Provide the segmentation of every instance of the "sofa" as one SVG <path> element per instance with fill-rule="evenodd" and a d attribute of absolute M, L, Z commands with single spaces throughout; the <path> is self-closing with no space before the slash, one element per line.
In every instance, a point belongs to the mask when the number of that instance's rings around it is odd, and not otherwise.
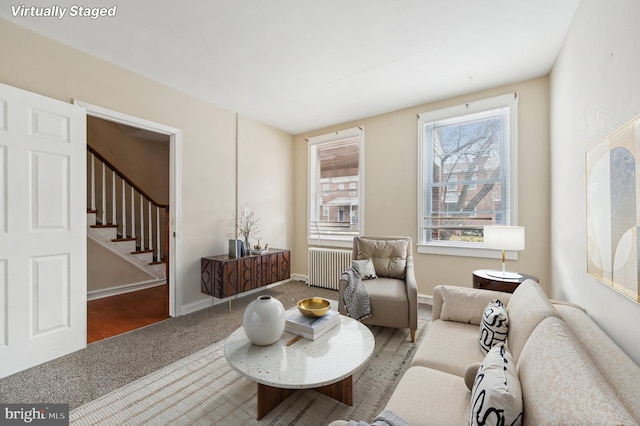
<path fill-rule="evenodd" d="M 489 303 L 499 299 L 505 307 L 508 320 L 508 331 L 504 347 L 510 354 L 519 382 L 522 406 L 520 419 L 524 425 L 640 425 L 640 369 L 589 317 L 578 305 L 550 300 L 535 281 L 529 280 L 523 283 L 511 294 L 493 291 L 452 286 L 437 286 L 433 294 L 433 321 L 429 324 L 422 341 L 416 349 L 410 368 L 404 374 L 384 409 L 396 414 L 412 426 L 429 425 L 458 425 L 469 424 L 472 405 L 472 389 L 477 368 L 486 358 L 479 345 L 481 321 Z M 345 425 L 348 421 L 336 421 L 332 425 Z M 352 419 L 366 421 L 374 419 Z"/>

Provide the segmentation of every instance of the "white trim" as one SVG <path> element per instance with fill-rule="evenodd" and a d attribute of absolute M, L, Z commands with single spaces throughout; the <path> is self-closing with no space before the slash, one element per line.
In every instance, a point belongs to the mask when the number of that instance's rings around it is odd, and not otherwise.
<path fill-rule="evenodd" d="M 181 189 L 182 185 L 181 181 L 182 173 L 181 169 L 182 159 L 181 151 L 182 141 L 182 131 L 176 128 L 95 105 L 75 99 L 74 104 L 86 109 L 87 115 L 145 130 L 168 135 L 170 139 L 170 219 L 169 242 L 170 246 L 169 253 L 169 272 L 167 277 L 169 285 L 169 316 L 179 316 L 185 314 L 182 304 L 182 284 L 179 279 L 182 275 L 182 259 L 181 218 L 182 212 Z"/>
<path fill-rule="evenodd" d="M 320 239 L 316 236 L 309 236 L 307 239 L 308 246 L 325 247 L 353 248 L 353 237 L 344 237 L 344 239 L 331 239 L 324 237 L 320 238 Z"/>
<path fill-rule="evenodd" d="M 359 155 L 359 167 L 358 198 L 358 223 L 359 235 L 365 235 L 364 231 L 365 227 L 365 172 L 365 129 L 363 125 L 312 137 L 307 139 L 307 204 L 307 218 L 306 229 L 308 241 L 319 239 L 318 235 L 310 232 L 311 216 L 311 193 L 310 189 L 311 183 L 314 179 L 312 175 L 313 171 L 310 166 L 312 163 L 312 153 L 310 147 L 313 145 L 344 139 L 357 136 L 360 138 Z M 337 240 L 337 246 L 344 247 L 342 240 L 339 236 Z M 329 243 L 330 240 L 322 240 Z M 351 240 L 354 237 L 347 237 Z"/>
<path fill-rule="evenodd" d="M 107 297 L 123 294 L 167 284 L 165 279 L 161 279 L 159 280 L 151 280 L 120 286 L 94 290 L 87 292 L 87 301 L 95 300 Z"/>
<path fill-rule="evenodd" d="M 423 139 L 424 135 L 423 127 L 425 123 L 501 108 L 506 106 L 510 106 L 509 120 L 510 142 L 509 147 L 509 182 L 510 190 L 509 195 L 510 199 L 509 214 L 510 225 L 518 225 L 518 94 L 514 92 L 507 94 L 422 113 L 418 114 L 417 129 L 418 136 L 417 143 L 417 168 L 418 172 L 417 179 L 417 252 L 425 254 L 434 254 L 488 258 L 501 258 L 501 252 L 487 249 L 478 243 L 465 245 L 442 242 L 423 242 L 423 221 L 424 213 L 423 208 L 425 201 L 423 179 L 425 168 L 429 165 L 424 164 L 425 156 Z M 506 252 L 506 257 L 511 260 L 517 259 L 517 252 Z"/>
<path fill-rule="evenodd" d="M 431 243 L 433 244 L 423 244 L 417 245 L 416 252 L 422 254 L 431 254 L 455 256 L 471 257 L 497 259 L 501 259 L 501 251 L 497 250 L 487 249 L 483 247 L 464 247 L 442 244 Z M 505 251 L 505 258 L 508 260 L 518 260 L 518 251 Z"/>
<path fill-rule="evenodd" d="M 433 296 L 419 293 L 417 298 L 419 305 L 420 303 L 427 304 L 433 306 Z"/>

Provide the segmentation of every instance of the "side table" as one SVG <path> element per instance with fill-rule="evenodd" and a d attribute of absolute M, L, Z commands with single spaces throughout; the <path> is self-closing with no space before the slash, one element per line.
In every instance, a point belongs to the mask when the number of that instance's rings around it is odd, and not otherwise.
<path fill-rule="evenodd" d="M 531 279 L 539 283 L 539 278 L 528 274 L 520 273 L 523 278 L 515 279 L 507 279 L 489 275 L 489 272 L 498 272 L 500 271 L 482 270 L 475 270 L 473 273 L 473 287 L 476 288 L 513 293 L 520 283 L 524 282 L 526 279 Z"/>

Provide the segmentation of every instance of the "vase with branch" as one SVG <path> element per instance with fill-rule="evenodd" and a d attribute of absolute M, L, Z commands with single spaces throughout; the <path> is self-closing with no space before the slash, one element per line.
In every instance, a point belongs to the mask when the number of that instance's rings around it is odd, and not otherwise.
<path fill-rule="evenodd" d="M 258 239 L 262 228 L 259 223 L 259 219 L 252 210 L 248 208 L 244 208 L 237 219 L 237 221 L 233 218 L 230 222 L 231 226 L 237 229 L 238 234 L 237 235 L 242 237 L 243 247 L 243 256 L 247 256 L 251 255 L 251 247 L 250 240 L 251 238 Z"/>

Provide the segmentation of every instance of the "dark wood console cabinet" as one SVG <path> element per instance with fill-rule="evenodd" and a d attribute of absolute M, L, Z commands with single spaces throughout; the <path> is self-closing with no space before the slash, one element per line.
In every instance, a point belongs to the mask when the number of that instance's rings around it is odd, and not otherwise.
<path fill-rule="evenodd" d="M 201 292 L 219 298 L 225 298 L 290 278 L 290 250 L 270 249 L 268 253 L 260 255 L 255 255 L 238 258 L 231 258 L 227 255 L 214 256 L 201 258 Z"/>

